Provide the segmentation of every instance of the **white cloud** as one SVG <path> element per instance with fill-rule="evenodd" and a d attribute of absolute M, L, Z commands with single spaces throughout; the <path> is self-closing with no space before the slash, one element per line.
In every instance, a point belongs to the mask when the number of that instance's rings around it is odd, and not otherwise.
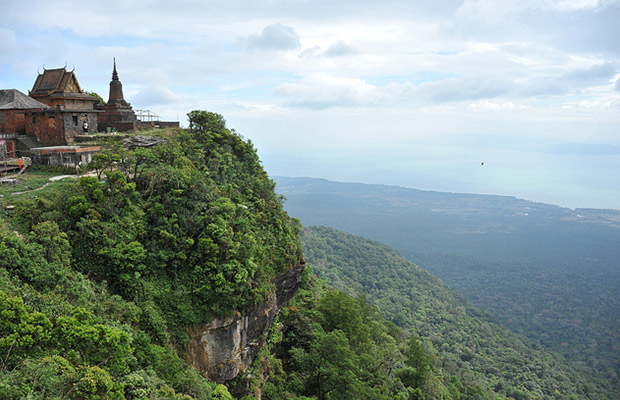
<path fill-rule="evenodd" d="M 27 91 L 35 80 L 37 67 L 75 66 L 82 87 L 107 94 L 112 59 L 115 55 L 126 96 L 135 108 L 147 108 L 167 119 L 183 118 L 192 109 L 206 109 L 224 114 L 230 125 L 255 140 L 260 152 L 286 153 L 286 146 L 302 149 L 350 149 L 353 142 L 372 150 L 380 146 L 388 153 L 390 146 L 414 148 L 421 137 L 449 134 L 462 136 L 508 134 L 518 137 L 618 143 L 617 127 L 620 122 L 620 0 L 422 0 L 418 1 L 322 0 L 235 0 L 226 2 L 118 0 L 104 9 L 94 2 L 67 0 L 60 4 L 38 0 L 0 1 L 3 23 L 0 29 L 0 78 L 3 86 Z M 73 18 L 65 18 L 69 9 Z"/>
<path fill-rule="evenodd" d="M 279 23 L 265 27 L 260 34 L 255 34 L 248 37 L 240 39 L 244 46 L 250 49 L 269 50 L 292 50 L 300 48 L 300 38 L 292 27 L 285 26 Z"/>
<path fill-rule="evenodd" d="M 547 0 L 542 3 L 542 7 L 563 12 L 569 12 L 581 10 L 592 10 L 604 7 L 615 2 L 614 0 L 610 1 L 602 0 Z"/>
<path fill-rule="evenodd" d="M 330 57 L 336 57 L 347 56 L 357 54 L 357 49 L 343 41 L 338 41 L 330 46 L 324 53 L 325 56 Z"/>
<path fill-rule="evenodd" d="M 509 110 L 522 109 L 527 107 L 523 104 L 519 104 L 511 101 L 499 101 L 481 100 L 476 102 L 468 104 L 468 108 L 474 111 L 481 111 L 483 112 L 491 110 L 497 111 L 498 110 Z"/>
<path fill-rule="evenodd" d="M 377 88 L 358 78 L 340 78 L 324 75 L 318 75 L 305 78 L 300 81 L 292 83 L 285 83 L 277 87 L 274 91 L 274 95 L 288 98 L 286 104 L 292 106 L 320 109 L 331 107 L 356 106 L 362 106 L 371 104 L 377 101 L 375 94 L 377 93 Z"/>
<path fill-rule="evenodd" d="M 131 101 L 134 107 L 141 108 L 151 108 L 154 106 L 158 106 L 177 103 L 181 100 L 181 97 L 168 88 L 163 86 L 153 85 L 144 88 L 131 97 Z"/>
<path fill-rule="evenodd" d="M 474 78 L 451 78 L 437 82 L 423 83 L 419 88 L 418 93 L 431 101 L 439 103 L 445 102 L 491 98 L 497 97 L 512 92 L 517 86 L 515 83 L 507 79 L 488 77 L 478 77 Z"/>

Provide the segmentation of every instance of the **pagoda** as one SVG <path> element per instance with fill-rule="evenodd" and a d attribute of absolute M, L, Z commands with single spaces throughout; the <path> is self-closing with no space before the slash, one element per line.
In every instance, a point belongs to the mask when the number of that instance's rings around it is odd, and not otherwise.
<path fill-rule="evenodd" d="M 98 126 L 101 131 L 115 131 L 122 132 L 135 131 L 137 126 L 137 119 L 135 113 L 132 108 L 130 103 L 125 101 L 123 93 L 122 84 L 119 79 L 116 67 L 115 58 L 114 61 L 112 77 L 110 84 L 108 103 L 97 107 L 101 112 L 98 116 Z"/>

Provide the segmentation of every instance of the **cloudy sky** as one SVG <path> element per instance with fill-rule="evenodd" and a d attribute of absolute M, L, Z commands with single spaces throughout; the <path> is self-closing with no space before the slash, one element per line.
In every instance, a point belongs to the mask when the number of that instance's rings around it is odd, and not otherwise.
<path fill-rule="evenodd" d="M 470 0 L 370 1 L 366 0 L 88 1 L 19 1 L 0 1 L 0 88 L 31 89 L 38 70 L 61 67 L 74 68 L 82 88 L 107 97 L 114 56 L 126 98 L 137 109 L 146 109 L 187 126 L 186 114 L 194 108 L 221 113 L 231 127 L 253 141 L 270 175 L 325 177 L 334 180 L 395 184 L 423 189 L 508 195 L 570 207 L 620 208 L 620 0 Z"/>

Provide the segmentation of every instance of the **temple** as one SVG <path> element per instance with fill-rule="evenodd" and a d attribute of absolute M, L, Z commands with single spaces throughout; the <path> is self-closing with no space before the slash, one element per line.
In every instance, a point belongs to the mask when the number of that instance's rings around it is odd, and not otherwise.
<path fill-rule="evenodd" d="M 99 146 L 78 146 L 79 143 L 92 143 L 96 135 L 100 132 L 105 135 L 111 132 L 136 132 L 142 130 L 179 127 L 179 121 L 160 121 L 157 116 L 144 109 L 139 120 L 130 103 L 124 100 L 123 90 L 114 59 L 112 76 L 107 103 L 97 105 L 98 96 L 93 96 L 83 91 L 73 70 L 69 71 L 65 68 L 45 69 L 39 73 L 28 96 L 15 89 L 0 90 L 0 161 L 26 156 L 32 157 L 33 163 L 72 166 L 89 162 L 93 154 L 100 150 Z"/>
<path fill-rule="evenodd" d="M 125 101 L 122 88 L 122 84 L 118 76 L 115 60 L 114 63 L 112 78 L 110 85 L 108 102 L 96 109 L 102 112 L 98 116 L 98 126 L 101 131 L 110 131 L 127 132 L 136 130 L 138 123 L 135 112 L 133 110 L 130 103 Z"/>
<path fill-rule="evenodd" d="M 67 71 L 65 67 L 57 69 L 44 69 L 43 73 L 38 75 L 33 87 L 29 92 L 30 97 L 50 107 L 43 109 L 33 109 L 25 112 L 26 135 L 35 137 L 44 145 L 65 145 L 73 142 L 76 136 L 85 133 L 94 133 L 98 131 L 97 120 L 97 111 L 93 108 L 97 98 L 83 92 L 73 71 Z"/>

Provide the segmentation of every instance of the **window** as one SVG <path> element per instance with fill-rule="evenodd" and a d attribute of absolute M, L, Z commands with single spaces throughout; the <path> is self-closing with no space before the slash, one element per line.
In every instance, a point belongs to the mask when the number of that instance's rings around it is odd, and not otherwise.
<path fill-rule="evenodd" d="M 78 126 L 78 117 L 74 115 L 75 116 L 72 116 L 73 121 L 73 125 L 76 126 Z"/>

